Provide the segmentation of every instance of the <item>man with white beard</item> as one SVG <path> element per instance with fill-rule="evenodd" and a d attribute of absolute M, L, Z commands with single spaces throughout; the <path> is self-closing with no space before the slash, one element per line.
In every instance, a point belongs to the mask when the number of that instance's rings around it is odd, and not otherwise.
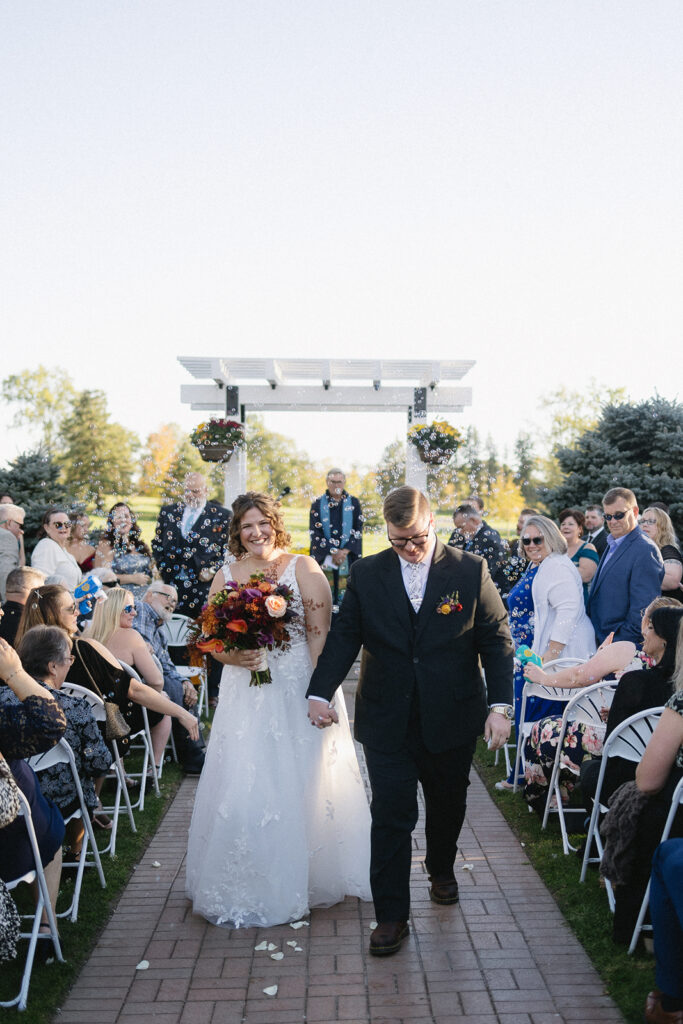
<path fill-rule="evenodd" d="M 174 586 L 156 580 L 148 588 L 142 600 L 136 602 L 136 615 L 132 625 L 149 645 L 160 664 L 164 681 L 164 691 L 173 702 L 196 713 L 197 695 L 192 683 L 180 676 L 170 656 L 163 626 L 172 616 L 177 605 L 178 595 Z M 204 745 L 202 739 L 195 741 L 190 739 L 185 728 L 175 728 L 176 719 L 172 719 L 173 736 L 179 761 L 185 773 L 191 775 L 200 774 L 204 761 Z"/>

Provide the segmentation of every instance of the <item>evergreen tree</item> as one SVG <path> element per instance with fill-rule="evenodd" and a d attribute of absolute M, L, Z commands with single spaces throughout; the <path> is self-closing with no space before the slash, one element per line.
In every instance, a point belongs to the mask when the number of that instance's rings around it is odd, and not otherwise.
<path fill-rule="evenodd" d="M 616 486 L 628 487 L 635 492 L 641 510 L 654 500 L 668 504 L 677 534 L 683 533 L 683 404 L 656 396 L 640 403 L 626 403 L 604 407 L 596 428 L 584 432 L 573 447 L 559 448 L 557 456 L 564 478 L 561 483 L 549 491 L 545 500 L 554 514 L 567 507 L 598 503 L 609 488 Z"/>
<path fill-rule="evenodd" d="M 6 468 L 0 469 L 0 493 L 10 493 L 15 503 L 25 509 L 24 538 L 26 554 L 30 553 L 35 545 L 37 531 L 41 523 L 45 510 L 52 505 L 66 507 L 71 504 L 70 496 L 60 481 L 60 469 L 46 449 L 19 454 Z"/>
<path fill-rule="evenodd" d="M 377 490 L 382 499 L 394 488 L 405 484 L 406 443 L 402 441 L 396 440 L 387 445 L 384 450 L 375 471 Z"/>
<path fill-rule="evenodd" d="M 518 435 L 514 445 L 515 461 L 515 469 L 513 479 L 514 484 L 519 488 L 526 504 L 534 507 L 539 500 L 539 491 L 537 482 L 534 477 L 536 466 L 536 462 L 534 454 L 534 443 L 529 433 L 522 431 Z"/>
<path fill-rule="evenodd" d="M 64 448 L 59 460 L 63 470 L 64 483 L 75 496 L 85 502 L 92 502 L 100 509 L 105 495 L 124 496 L 130 492 L 136 467 L 134 455 L 139 443 L 136 436 L 121 425 L 110 422 L 104 393 L 98 390 L 84 390 L 77 395 L 70 414 L 63 422 L 61 432 Z"/>

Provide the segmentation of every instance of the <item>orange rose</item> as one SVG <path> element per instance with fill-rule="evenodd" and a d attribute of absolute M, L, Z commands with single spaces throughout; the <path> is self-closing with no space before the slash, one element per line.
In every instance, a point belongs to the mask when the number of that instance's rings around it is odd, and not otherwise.
<path fill-rule="evenodd" d="M 271 584 L 265 581 L 258 582 L 258 588 L 262 593 L 267 594 L 271 592 L 273 588 Z"/>
<path fill-rule="evenodd" d="M 284 597 L 272 594 L 266 598 L 265 603 L 266 608 L 269 614 L 273 618 L 280 618 L 285 615 L 287 608 L 287 603 Z"/>

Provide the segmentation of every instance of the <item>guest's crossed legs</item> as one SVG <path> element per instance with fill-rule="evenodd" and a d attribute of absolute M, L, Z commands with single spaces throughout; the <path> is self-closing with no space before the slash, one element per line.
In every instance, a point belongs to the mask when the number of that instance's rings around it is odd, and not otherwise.
<path fill-rule="evenodd" d="M 412 833 L 418 819 L 417 784 L 422 784 L 426 811 L 426 869 L 433 879 L 452 879 L 459 835 L 464 820 L 470 768 L 475 747 L 474 742 L 437 754 L 428 751 L 420 739 L 406 742 L 400 750 L 388 753 L 368 747 L 364 748 L 372 790 L 371 885 L 376 916 L 379 922 L 406 921 L 409 915 L 410 901 L 409 885 L 412 854 Z"/>

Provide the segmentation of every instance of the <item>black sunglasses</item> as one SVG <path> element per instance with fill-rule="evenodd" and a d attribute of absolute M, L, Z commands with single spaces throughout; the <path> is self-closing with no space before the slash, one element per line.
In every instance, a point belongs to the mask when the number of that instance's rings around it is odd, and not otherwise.
<path fill-rule="evenodd" d="M 605 521 L 609 522 L 613 519 L 618 521 L 622 520 L 631 509 L 628 509 L 624 511 L 620 511 L 613 514 L 604 513 Z"/>
<path fill-rule="evenodd" d="M 537 536 L 535 537 L 522 537 L 521 540 L 523 546 L 537 545 L 538 547 L 544 543 L 544 538 L 541 536 Z"/>

